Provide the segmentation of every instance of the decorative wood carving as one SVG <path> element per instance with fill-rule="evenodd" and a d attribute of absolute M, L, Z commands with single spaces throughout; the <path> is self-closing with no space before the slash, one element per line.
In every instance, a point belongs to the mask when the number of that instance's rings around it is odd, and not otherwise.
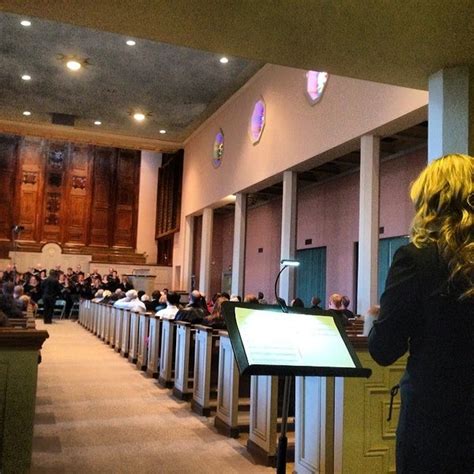
<path fill-rule="evenodd" d="M 99 147 L 61 142 L 51 142 L 37 138 L 0 135 L 0 184 L 2 191 L 0 195 L 0 242 L 5 241 L 1 249 L 8 249 L 13 224 L 23 225 L 25 229 L 20 235 L 18 245 L 41 245 L 49 241 L 76 248 L 94 248 L 132 250 L 136 247 L 140 158 L 140 151 Z M 113 259 L 120 259 L 119 255 L 114 251 Z"/>
<path fill-rule="evenodd" d="M 30 184 L 32 185 L 36 184 L 37 179 L 38 177 L 38 173 L 34 172 L 24 172 L 23 175 L 23 181 L 22 179 L 23 184 Z"/>

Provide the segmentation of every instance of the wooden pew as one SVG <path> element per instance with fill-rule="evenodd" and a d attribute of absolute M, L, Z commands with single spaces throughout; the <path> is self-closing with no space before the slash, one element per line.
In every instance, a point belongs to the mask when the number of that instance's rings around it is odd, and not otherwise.
<path fill-rule="evenodd" d="M 116 318 L 116 314 L 117 310 L 113 306 L 109 304 L 110 312 L 110 321 L 108 335 L 107 339 L 107 343 L 113 348 L 115 347 L 115 329 L 117 321 Z"/>
<path fill-rule="evenodd" d="M 128 359 L 130 363 L 136 364 L 138 359 L 138 347 L 139 325 L 139 321 L 140 313 L 134 311 L 130 311 L 130 327 L 129 344 Z"/>
<path fill-rule="evenodd" d="M 160 367 L 158 381 L 159 385 L 163 387 L 170 388 L 173 386 L 174 378 L 173 368 L 174 364 L 175 348 L 175 323 L 169 320 L 162 320 L 162 332 L 160 354 Z"/>
<path fill-rule="evenodd" d="M 0 385 L 1 389 L 0 402 L 0 470 L 4 473 L 30 473 L 31 463 L 37 382 L 38 353 L 49 334 L 45 331 L 41 331 L 29 329 L 20 329 L 5 327 L 0 329 Z"/>
<path fill-rule="evenodd" d="M 146 372 L 149 377 L 157 378 L 159 374 L 160 348 L 161 348 L 161 331 L 162 333 L 161 325 L 162 323 L 159 317 L 152 315 L 149 320 L 149 337 L 148 342 L 147 363 L 147 367 Z"/>
<path fill-rule="evenodd" d="M 174 377 L 173 395 L 180 400 L 188 400 L 192 398 L 193 389 L 194 357 L 195 334 L 196 330 L 190 323 L 180 321 L 175 322 L 176 340 L 175 348 Z"/>
<path fill-rule="evenodd" d="M 208 326 L 196 325 L 195 342 L 194 373 L 194 377 L 193 396 L 191 404 L 192 410 L 202 416 L 210 416 L 212 412 L 216 410 L 217 404 L 217 387 L 218 371 L 219 349 L 219 333 Z"/>
<path fill-rule="evenodd" d="M 130 311 L 122 309 L 122 336 L 120 348 L 120 353 L 123 357 L 127 358 L 129 355 L 130 331 Z"/>
<path fill-rule="evenodd" d="M 145 371 L 147 367 L 148 357 L 149 338 L 150 318 L 154 317 L 152 312 L 148 312 L 146 313 L 141 313 L 139 316 L 138 341 L 137 358 L 137 362 L 136 364 L 138 369 Z"/>
<path fill-rule="evenodd" d="M 241 377 L 239 373 L 228 334 L 226 331 L 219 331 L 220 340 L 219 345 L 218 380 L 217 403 L 217 408 L 214 423 L 217 430 L 221 433 L 234 438 L 238 437 L 241 432 L 249 431 L 250 383 L 249 377 Z"/>
<path fill-rule="evenodd" d="M 92 307 L 92 332 L 95 336 L 96 335 L 98 334 L 99 308 L 99 307 L 98 303 L 94 302 L 91 301 Z"/>
<path fill-rule="evenodd" d="M 114 308 L 115 312 L 115 316 L 116 320 L 115 325 L 114 348 L 115 352 L 116 352 L 120 353 L 121 351 L 123 334 L 123 310 L 119 308 Z"/>
<path fill-rule="evenodd" d="M 321 472 L 351 473 L 355 471 L 370 474 L 395 472 L 395 436 L 400 407 L 400 396 L 394 398 L 392 419 L 387 421 L 390 399 L 390 388 L 398 383 L 404 371 L 406 363 L 406 355 L 389 367 L 378 366 L 371 358 L 368 352 L 366 337 L 351 336 L 350 339 L 363 366 L 372 369 L 371 378 L 296 377 L 296 388 L 295 472 L 307 474 Z"/>

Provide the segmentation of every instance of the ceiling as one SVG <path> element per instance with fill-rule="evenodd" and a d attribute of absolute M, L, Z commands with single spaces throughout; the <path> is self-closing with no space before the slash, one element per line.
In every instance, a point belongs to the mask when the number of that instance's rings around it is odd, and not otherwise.
<path fill-rule="evenodd" d="M 357 1 L 353 0 L 219 1 L 187 0 L 72 0 L 65 1 L 37 0 L 0 0 L 0 9 L 20 14 L 41 17 L 72 24 L 235 56 L 263 62 L 325 71 L 344 76 L 422 89 L 426 89 L 429 75 L 445 67 L 474 64 L 474 2 L 470 0 L 416 0 L 405 1 L 371 0 Z"/>
<path fill-rule="evenodd" d="M 79 129 L 155 139 L 163 139 L 169 142 L 182 143 L 185 138 L 250 78 L 263 64 L 230 56 L 227 65 L 220 62 L 221 55 L 173 45 L 135 38 L 136 46 L 127 46 L 126 41 L 132 37 L 28 17 L 32 23 L 28 28 L 19 23 L 25 17 L 0 12 L 0 119 L 45 124 L 51 124 L 53 113 L 74 115 L 75 128 Z M 82 62 L 86 61 L 87 65 L 75 73 L 67 69 L 65 58 L 74 57 Z M 136 122 L 131 115 L 139 110 L 148 116 L 142 123 Z M 25 81 L 20 78 L 26 73 L 33 79 Z M 28 118 L 22 115 L 25 110 L 32 112 Z M 93 125 L 97 120 L 101 122 L 101 126 Z"/>
<path fill-rule="evenodd" d="M 11 132 L 5 119 L 21 123 L 49 123 L 51 111 L 77 115 L 74 132 L 84 128 L 83 140 L 90 138 L 101 142 L 91 121 L 99 119 L 103 122 L 100 129 L 111 136 L 142 137 L 144 141 L 126 145 L 146 149 L 171 149 L 180 146 L 206 118 L 266 62 L 306 69 L 323 70 L 343 76 L 427 90 L 429 76 L 440 69 L 460 65 L 474 65 L 474 2 L 470 0 L 433 0 L 409 1 L 367 0 L 301 0 L 273 1 L 133 0 L 0 0 L 0 24 L 0 127 Z M 71 77 L 57 58 L 57 54 L 74 54 L 89 58 L 90 64 L 78 77 Z M 32 19 L 34 26 L 27 32 L 19 29 L 11 13 Z M 140 126 L 131 120 L 129 113 L 137 108 L 151 114 Z M 33 70 L 34 80 L 26 87 L 18 79 L 26 64 Z M 29 106 L 35 117 L 18 117 L 19 109 Z M 124 44 L 126 38 L 136 38 L 137 44 L 132 50 Z M 223 53 L 231 59 L 226 66 L 217 62 Z M 159 129 L 167 129 L 167 135 L 159 135 Z"/>

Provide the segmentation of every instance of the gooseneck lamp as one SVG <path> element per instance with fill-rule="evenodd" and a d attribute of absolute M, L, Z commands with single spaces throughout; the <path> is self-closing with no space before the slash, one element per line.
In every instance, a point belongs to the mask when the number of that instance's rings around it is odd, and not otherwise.
<path fill-rule="evenodd" d="M 284 383 L 281 432 L 278 443 L 277 458 L 277 474 L 286 474 L 287 445 L 288 445 L 287 433 L 288 415 L 289 411 L 290 393 L 292 378 L 291 376 L 285 376 Z M 285 269 L 289 267 L 298 267 L 301 263 L 296 260 L 286 259 L 282 259 L 280 263 L 282 266 L 277 276 L 275 283 L 275 297 L 283 313 L 288 313 L 288 307 L 285 300 L 278 295 L 278 284 L 280 276 Z"/>

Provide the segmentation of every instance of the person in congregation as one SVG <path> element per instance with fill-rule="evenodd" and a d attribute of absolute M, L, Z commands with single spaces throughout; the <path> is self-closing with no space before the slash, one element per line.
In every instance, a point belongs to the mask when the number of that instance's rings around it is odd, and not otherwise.
<path fill-rule="evenodd" d="M 342 301 L 343 311 L 346 316 L 346 317 L 350 319 L 355 317 L 354 313 L 350 310 L 348 308 L 350 304 L 350 300 L 349 297 L 344 295 L 343 297 L 342 295 Z"/>
<path fill-rule="evenodd" d="M 291 302 L 290 306 L 292 307 L 301 308 L 305 308 L 304 303 L 302 299 L 297 297 L 298 298 L 293 299 Z"/>
<path fill-rule="evenodd" d="M 14 288 L 13 293 L 13 297 L 15 302 L 22 312 L 26 312 L 29 307 L 33 310 L 36 305 L 35 305 L 34 301 L 32 301 L 30 297 L 24 294 L 24 290 L 23 286 L 17 284 Z"/>
<path fill-rule="evenodd" d="M 230 299 L 224 296 L 219 296 L 215 302 L 212 313 L 203 319 L 202 324 L 208 326 L 212 327 L 216 329 L 226 329 L 226 324 L 222 312 L 222 304 Z"/>
<path fill-rule="evenodd" d="M 113 305 L 114 307 L 142 313 L 142 312 L 146 312 L 146 308 L 143 302 L 138 298 L 138 294 L 136 290 L 132 289 L 127 291 L 125 298 L 116 301 Z"/>
<path fill-rule="evenodd" d="M 415 208 L 410 243 L 398 249 L 394 256 L 380 304 L 380 314 L 369 335 L 369 350 L 375 361 L 384 366 L 392 364 L 408 351 L 409 355 L 405 372 L 400 382 L 401 406 L 397 430 L 397 447 L 396 451 L 397 473 L 474 473 L 474 158 L 466 155 L 448 155 L 432 162 L 421 173 L 411 187 L 410 196 Z"/>
<path fill-rule="evenodd" d="M 330 313 L 338 317 L 344 326 L 348 326 L 350 324 L 347 317 L 344 312 L 342 301 L 343 296 L 337 293 L 333 293 L 329 298 L 329 302 L 328 309 Z"/>
<path fill-rule="evenodd" d="M 267 302 L 264 296 L 264 293 L 260 291 L 259 290 L 257 297 L 259 305 L 260 304 L 267 304 Z"/>
<path fill-rule="evenodd" d="M 4 282 L 2 288 L 2 292 L 0 295 L 0 310 L 9 318 L 22 318 L 23 314 L 21 310 L 15 302 L 13 296 L 13 292 L 14 286 L 12 282 Z"/>
<path fill-rule="evenodd" d="M 166 295 L 166 301 L 167 305 L 166 308 L 161 309 L 156 312 L 156 316 L 162 319 L 174 320 L 176 315 L 179 310 L 179 303 L 180 297 L 178 293 L 172 292 L 168 292 Z"/>
<path fill-rule="evenodd" d="M 251 293 L 244 295 L 244 303 L 257 304 L 258 304 L 258 300 L 256 295 L 254 294 L 249 294 Z"/>
<path fill-rule="evenodd" d="M 311 309 L 313 309 L 322 310 L 321 303 L 322 302 L 320 298 L 316 296 L 313 296 L 311 300 Z"/>
<path fill-rule="evenodd" d="M 189 303 L 185 308 L 181 309 L 176 313 L 175 320 L 189 322 L 193 324 L 197 324 L 201 323 L 204 317 L 207 316 L 207 308 L 204 299 L 204 305 L 203 302 L 203 298 L 201 294 L 198 290 L 193 290 L 189 297 Z"/>
<path fill-rule="evenodd" d="M 368 336 L 373 326 L 374 321 L 378 319 L 380 312 L 380 305 L 373 305 L 367 310 L 367 314 L 364 317 L 363 336 Z"/>

